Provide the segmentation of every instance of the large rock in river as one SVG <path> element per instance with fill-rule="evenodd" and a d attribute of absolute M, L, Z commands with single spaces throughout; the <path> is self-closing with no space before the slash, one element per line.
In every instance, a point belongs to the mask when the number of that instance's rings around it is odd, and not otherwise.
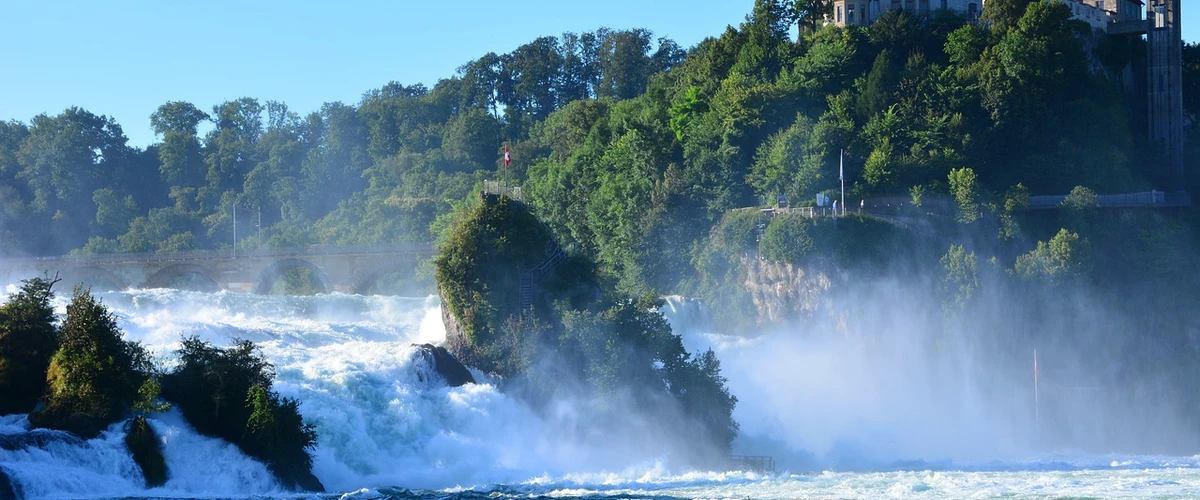
<path fill-rule="evenodd" d="M 461 363 L 445 348 L 428 344 L 414 344 L 418 349 L 418 353 L 446 383 L 449 387 L 458 387 L 469 383 L 474 384 L 476 382 L 469 370 Z"/>

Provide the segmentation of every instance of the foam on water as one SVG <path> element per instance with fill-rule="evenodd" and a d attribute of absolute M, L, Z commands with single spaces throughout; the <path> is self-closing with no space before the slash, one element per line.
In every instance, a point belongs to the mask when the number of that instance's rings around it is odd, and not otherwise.
<path fill-rule="evenodd" d="M 277 369 L 276 390 L 301 402 L 300 411 L 320 434 L 313 471 L 331 492 L 344 492 L 344 498 L 421 498 L 454 495 L 496 498 L 585 496 L 711 498 L 847 497 L 956 498 L 970 496 L 1129 496 L 1200 495 L 1200 458 L 1034 453 L 1015 445 L 1007 450 L 988 440 L 982 458 L 958 451 L 979 448 L 979 443 L 953 443 L 995 422 L 974 407 L 928 424 L 912 423 L 930 416 L 889 413 L 887 407 L 918 408 L 932 399 L 928 393 L 892 393 L 896 388 L 862 379 L 840 383 L 804 383 L 761 369 L 799 352 L 789 336 L 744 338 L 708 334 L 696 304 L 673 298 L 664 307 L 691 352 L 712 347 L 720 357 L 732 391 L 741 399 L 735 414 L 744 432 L 735 445 L 736 452 L 775 455 L 784 474 L 673 470 L 659 457 L 627 453 L 603 439 L 572 429 L 571 408 L 543 417 L 499 390 L 494 381 L 476 372 L 482 383 L 452 389 L 437 382 L 411 344 L 444 341 L 437 298 L 369 297 L 336 294 L 314 297 L 270 297 L 225 293 L 140 290 L 102 295 L 130 339 L 140 341 L 168 362 L 182 335 L 195 335 L 224 347 L 237 337 L 255 341 Z M 48 439 L 40 445 L 11 450 L 0 447 L 0 466 L 29 498 L 128 497 L 232 497 L 284 495 L 265 467 L 226 443 L 198 435 L 175 410 L 150 419 L 162 439 L 171 477 L 164 487 L 146 491 L 124 445 L 119 423 L 94 440 Z M 809 374 L 859 368 L 823 365 L 822 350 L 786 361 L 811 365 Z M 0 417 L 0 436 L 28 433 L 25 417 Z M 979 425 L 947 426 L 949 420 L 979 418 Z M 890 431 L 906 425 L 915 431 L 908 437 Z M 63 314 L 67 298 L 61 296 L 55 306 Z M 842 391 L 863 391 L 848 399 Z"/>

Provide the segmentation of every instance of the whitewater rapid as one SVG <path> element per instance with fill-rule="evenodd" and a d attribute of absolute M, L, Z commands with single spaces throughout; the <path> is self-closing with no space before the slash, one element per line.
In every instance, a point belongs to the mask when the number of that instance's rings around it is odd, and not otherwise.
<path fill-rule="evenodd" d="M 134 290 L 100 295 L 129 339 L 140 341 L 168 367 L 181 337 L 195 335 L 222 347 L 239 338 L 254 341 L 277 369 L 276 391 L 300 401 L 300 412 L 319 432 L 313 471 L 333 497 L 363 498 L 459 495 L 502 498 L 538 496 L 573 497 L 779 498 L 800 496 L 954 498 L 968 496 L 1163 496 L 1200 494 L 1200 458 L 1091 454 L 1041 454 L 991 438 L 964 444 L 962 438 L 996 423 L 970 405 L 952 418 L 978 417 L 982 423 L 949 428 L 932 413 L 905 415 L 886 407 L 911 410 L 934 396 L 887 392 L 898 388 L 836 374 L 864 366 L 821 366 L 821 349 L 790 364 L 810 363 L 810 381 L 789 380 L 769 365 L 786 362 L 771 355 L 793 353 L 790 336 L 730 337 L 707 332 L 696 303 L 671 297 L 663 310 L 691 351 L 713 348 L 721 360 L 731 391 L 741 399 L 734 416 L 743 427 L 734 452 L 773 455 L 780 465 L 778 474 L 673 469 L 671 456 L 635 452 L 577 428 L 587 420 L 566 403 L 550 414 L 539 414 L 499 390 L 497 381 L 475 371 L 479 383 L 451 389 L 440 382 L 411 345 L 445 341 L 437 297 L 408 298 L 333 294 L 313 297 L 282 297 L 166 290 Z M 231 445 L 196 434 L 175 410 L 150 419 L 161 438 L 171 477 L 165 486 L 147 491 L 123 443 L 120 424 L 86 443 L 54 431 L 35 431 L 45 438 L 41 445 L 0 450 L 0 464 L 28 498 L 218 497 L 285 496 L 264 466 L 247 458 Z M 29 427 L 23 416 L 0 417 L 0 436 L 26 433 Z M 60 315 L 66 311 L 62 292 L 55 305 Z M 854 399 L 838 393 L 849 390 L 863 391 Z M 822 373 L 843 382 L 832 383 L 815 375 Z M 980 458 L 962 451 L 987 450 Z"/>

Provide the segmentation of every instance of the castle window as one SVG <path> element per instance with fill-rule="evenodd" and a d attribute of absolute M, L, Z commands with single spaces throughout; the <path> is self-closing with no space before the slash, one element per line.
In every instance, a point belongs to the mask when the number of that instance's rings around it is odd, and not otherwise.
<path fill-rule="evenodd" d="M 839 24 L 843 22 L 843 7 L 840 5 L 838 5 L 836 11 L 836 22 L 839 23 Z"/>
<path fill-rule="evenodd" d="M 940 7 L 942 9 L 948 9 L 948 0 L 941 0 Z"/>
<path fill-rule="evenodd" d="M 855 23 L 855 6 L 852 4 L 847 6 L 847 23 Z"/>
<path fill-rule="evenodd" d="M 977 16 L 978 7 L 976 3 L 968 3 L 968 19 L 975 19 Z"/>

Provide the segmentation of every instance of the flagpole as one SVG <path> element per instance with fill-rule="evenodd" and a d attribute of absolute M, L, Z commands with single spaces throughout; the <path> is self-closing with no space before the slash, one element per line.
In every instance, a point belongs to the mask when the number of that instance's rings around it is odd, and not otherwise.
<path fill-rule="evenodd" d="M 839 173 L 839 179 L 841 182 L 841 212 L 845 214 L 845 203 L 844 180 L 844 149 L 840 150 Z M 834 215 L 838 215 L 836 211 Z"/>
<path fill-rule="evenodd" d="M 1040 421 L 1040 411 L 1038 401 L 1038 378 L 1037 355 L 1036 347 L 1033 351 L 1033 359 L 1034 381 L 1035 403 L 1035 421 Z"/>

